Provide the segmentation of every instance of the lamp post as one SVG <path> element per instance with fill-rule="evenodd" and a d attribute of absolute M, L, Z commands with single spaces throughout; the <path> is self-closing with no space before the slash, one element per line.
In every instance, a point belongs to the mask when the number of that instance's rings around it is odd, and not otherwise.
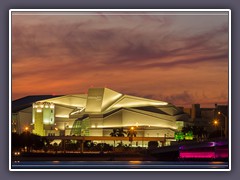
<path fill-rule="evenodd" d="M 228 117 L 223 113 L 219 111 L 218 110 L 218 115 L 222 115 L 224 118 L 224 126 L 225 124 L 224 129 L 225 136 L 227 139 L 228 135 Z"/>
<path fill-rule="evenodd" d="M 213 123 L 215 127 L 216 125 L 216 128 L 219 124 L 219 120 L 214 120 Z M 222 125 L 220 124 L 221 137 L 222 139 Z"/>
<path fill-rule="evenodd" d="M 128 133 L 130 144 L 131 142 L 131 148 L 132 146 L 133 137 L 136 137 L 136 132 L 134 127 L 133 126 L 129 129 Z"/>

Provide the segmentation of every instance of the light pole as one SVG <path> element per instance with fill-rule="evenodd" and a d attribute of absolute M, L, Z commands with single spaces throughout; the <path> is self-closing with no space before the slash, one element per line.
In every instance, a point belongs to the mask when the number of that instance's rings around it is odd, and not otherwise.
<path fill-rule="evenodd" d="M 224 126 L 225 124 L 224 129 L 225 136 L 227 139 L 228 135 L 228 117 L 223 113 L 219 111 L 218 110 L 218 115 L 222 115 L 224 118 Z"/>
<path fill-rule="evenodd" d="M 215 127 L 216 125 L 216 128 L 219 124 L 219 120 L 214 120 L 213 123 Z M 220 124 L 221 137 L 222 139 L 222 125 Z"/>
<path fill-rule="evenodd" d="M 136 133 L 137 133 L 134 127 L 132 126 L 129 130 L 128 132 L 129 140 L 131 143 L 131 148 L 132 146 L 133 137 L 136 137 Z"/>

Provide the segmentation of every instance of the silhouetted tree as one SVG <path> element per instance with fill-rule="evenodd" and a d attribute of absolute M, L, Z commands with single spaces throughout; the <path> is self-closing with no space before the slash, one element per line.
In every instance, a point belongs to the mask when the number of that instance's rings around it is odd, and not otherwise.
<path fill-rule="evenodd" d="M 110 136 L 115 137 L 124 137 L 125 135 L 126 134 L 127 134 L 124 130 L 123 128 L 113 128 L 113 130 L 110 134 Z"/>
<path fill-rule="evenodd" d="M 20 135 L 16 133 L 12 133 L 12 137 L 11 135 L 12 139 L 12 150 L 18 150 L 23 147 L 21 144 L 21 142 Z"/>
<path fill-rule="evenodd" d="M 38 150 L 43 149 L 48 143 L 47 139 L 44 138 L 35 134 L 30 133 L 29 131 L 26 131 L 20 134 L 21 135 L 14 133 L 12 135 L 12 145 L 13 149 L 17 149 L 24 148 L 25 150 L 25 146 L 27 148 L 27 152 L 29 152 L 32 150 L 30 149 Z"/>
<path fill-rule="evenodd" d="M 56 142 L 53 144 L 53 148 L 55 152 L 55 154 L 57 154 L 59 147 L 57 143 Z"/>
<path fill-rule="evenodd" d="M 193 132 L 194 137 L 198 140 L 202 138 L 202 137 L 206 137 L 207 135 L 207 131 L 205 131 L 203 126 L 187 126 L 182 128 L 182 132 L 185 134 L 191 131 Z"/>
<path fill-rule="evenodd" d="M 123 128 L 118 128 L 117 132 L 117 136 L 120 137 L 124 137 L 125 135 L 126 133 L 127 135 L 126 130 L 125 132 Z"/>
<path fill-rule="evenodd" d="M 110 136 L 115 137 L 123 137 L 126 135 L 124 134 L 128 134 L 122 129 L 124 128 L 114 128 L 112 132 L 111 131 Z M 115 149 L 115 139 L 114 142 L 114 146 L 113 146 Z"/>
<path fill-rule="evenodd" d="M 111 137 L 117 137 L 117 128 L 113 128 L 113 130 L 110 134 Z"/>
<path fill-rule="evenodd" d="M 158 147 L 158 142 L 156 141 L 149 141 L 148 144 L 148 149 L 154 149 Z"/>
<path fill-rule="evenodd" d="M 216 130 L 214 131 L 209 134 L 209 138 L 217 138 L 221 137 L 222 134 L 220 133 L 222 133 L 221 130 Z"/>

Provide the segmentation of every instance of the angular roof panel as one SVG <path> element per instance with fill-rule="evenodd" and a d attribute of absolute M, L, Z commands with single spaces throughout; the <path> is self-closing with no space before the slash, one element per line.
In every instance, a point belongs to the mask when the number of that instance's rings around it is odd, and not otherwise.
<path fill-rule="evenodd" d="M 87 94 L 77 94 L 73 95 L 68 95 L 54 98 L 46 99 L 42 100 L 45 102 L 51 102 L 55 104 L 59 104 L 67 106 L 76 107 L 84 107 L 86 106 Z"/>
<path fill-rule="evenodd" d="M 168 105 L 168 103 L 166 102 L 154 100 L 143 98 L 127 95 L 123 95 L 122 97 L 109 107 L 108 108 L 107 110 L 112 109 L 114 109 L 124 107 L 132 107 L 149 106 L 155 106 L 164 105 Z"/>

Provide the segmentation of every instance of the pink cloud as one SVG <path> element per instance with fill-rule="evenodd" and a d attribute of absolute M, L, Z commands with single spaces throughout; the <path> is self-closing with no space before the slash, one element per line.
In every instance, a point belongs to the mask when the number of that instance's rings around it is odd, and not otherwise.
<path fill-rule="evenodd" d="M 199 16 L 127 16 L 111 16 L 102 14 L 99 16 L 13 16 L 12 35 L 12 65 L 13 95 L 14 99 L 33 94 L 57 94 L 80 93 L 86 92 L 89 87 L 95 87 L 106 86 L 120 92 L 134 94 L 145 97 L 150 97 L 161 100 L 171 101 L 176 104 L 203 103 L 227 102 L 228 86 L 228 16 L 209 16 L 208 18 Z M 205 99 L 198 95 L 205 91 Z"/>

